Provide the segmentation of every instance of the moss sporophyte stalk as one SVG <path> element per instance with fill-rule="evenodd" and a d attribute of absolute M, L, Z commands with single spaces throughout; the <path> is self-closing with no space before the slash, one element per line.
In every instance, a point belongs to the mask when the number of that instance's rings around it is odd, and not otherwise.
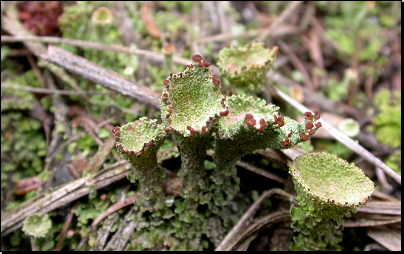
<path fill-rule="evenodd" d="M 165 176 L 163 168 L 157 166 L 156 154 L 164 139 L 171 136 L 176 140 L 181 159 L 181 168 L 178 175 L 182 182 L 181 198 L 188 214 L 185 222 L 189 224 L 201 218 L 196 209 L 198 205 L 207 204 L 210 211 L 220 217 L 223 223 L 209 217 L 209 221 L 217 227 L 229 226 L 224 208 L 239 190 L 236 163 L 241 157 L 258 149 L 272 148 L 277 149 L 286 149 L 309 139 L 321 126 L 318 112 L 305 112 L 305 118 L 301 123 L 280 114 L 277 106 L 267 103 L 261 99 L 256 99 L 251 96 L 241 95 L 226 96 L 221 93 L 221 80 L 210 73 L 210 63 L 198 54 L 192 57 L 192 63 L 182 72 L 175 74 L 170 74 L 163 83 L 164 87 L 160 103 L 162 124 L 157 124 L 157 120 L 149 120 L 142 118 L 137 121 L 113 129 L 116 139 L 116 149 L 134 166 L 133 175 L 139 182 L 143 197 L 136 202 L 143 209 L 159 210 L 169 196 L 161 186 Z M 213 169 L 206 169 L 204 163 L 207 150 L 213 147 L 214 151 L 213 160 L 215 165 Z M 216 242 L 226 233 L 222 229 L 223 233 L 216 237 Z"/>

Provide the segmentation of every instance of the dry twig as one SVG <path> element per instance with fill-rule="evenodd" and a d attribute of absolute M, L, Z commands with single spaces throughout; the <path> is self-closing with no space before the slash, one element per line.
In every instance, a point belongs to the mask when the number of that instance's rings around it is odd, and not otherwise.
<path fill-rule="evenodd" d="M 322 119 L 320 120 L 324 129 L 325 129 L 340 142 L 365 159 L 377 167 L 381 168 L 383 171 L 401 185 L 401 176 L 397 174 L 397 173 L 368 151 L 360 145 L 331 125 L 326 122 Z M 276 89 L 278 95 L 294 107 L 303 113 L 310 110 L 289 96 L 285 94 L 278 89 Z"/>
<path fill-rule="evenodd" d="M 22 90 L 36 93 L 45 94 L 50 94 L 71 95 L 83 95 L 104 94 L 109 94 L 112 92 L 110 91 L 95 91 L 97 92 L 89 91 L 87 92 L 69 91 L 54 89 L 39 88 L 26 86 L 12 85 L 11 85 L 6 82 L 2 82 L 1 87 L 4 88 L 19 90 Z"/>
<path fill-rule="evenodd" d="M 3 236 L 21 227 L 22 225 L 22 221 L 29 215 L 36 212 L 40 212 L 44 214 L 69 203 L 89 193 L 89 187 L 91 186 L 96 189 L 102 188 L 123 178 L 130 174 L 132 169 L 131 165 L 128 162 L 124 161 L 115 164 L 107 169 L 104 169 L 90 178 L 82 178 L 61 186 L 51 193 L 47 194 L 46 196 L 43 194 L 37 197 L 31 199 L 23 203 L 15 209 L 6 212 L 2 214 L 1 223 L 1 234 Z"/>
<path fill-rule="evenodd" d="M 281 14 L 270 26 L 270 27 L 263 31 L 257 39 L 259 41 L 263 41 L 266 37 L 272 33 L 274 29 L 280 26 L 285 20 L 302 2 L 303 1 L 293 1 L 295 2 L 291 2 L 289 5 Z"/>
<path fill-rule="evenodd" d="M 117 91 L 122 94 L 127 95 L 154 108 L 159 109 L 159 99 L 160 95 L 152 91 L 151 89 L 124 78 L 118 74 L 114 72 L 101 67 L 71 53 L 50 45 L 47 54 L 40 55 L 41 57 L 70 71 L 96 83 L 98 83 L 110 89 Z"/>
<path fill-rule="evenodd" d="M 61 38 L 57 37 L 41 36 L 42 37 L 36 36 L 8 36 L 2 35 L 1 38 L 2 42 L 39 42 L 52 43 L 73 45 L 79 47 L 97 49 L 95 50 L 109 51 L 120 52 L 139 55 L 159 62 L 162 62 L 164 58 L 164 55 L 160 53 L 156 53 L 151 51 L 126 47 L 119 45 L 108 45 L 100 43 L 80 40 Z M 181 58 L 173 55 L 173 62 L 177 64 L 187 65 L 192 61 L 185 59 Z"/>
<path fill-rule="evenodd" d="M 74 210 L 75 210 L 78 204 L 77 202 L 70 210 L 69 213 L 66 217 L 65 222 L 59 236 L 59 238 L 56 245 L 54 249 L 54 251 L 59 251 L 61 250 L 63 241 L 66 233 L 72 220 L 74 214 Z"/>
<path fill-rule="evenodd" d="M 286 192 L 280 189 L 271 189 L 271 190 L 264 192 L 259 199 L 252 204 L 250 208 L 246 211 L 242 217 L 227 235 L 216 249 L 216 251 L 220 251 L 231 250 L 234 245 L 237 244 L 237 241 L 233 241 L 233 238 L 240 234 L 241 234 L 241 229 L 246 225 L 248 220 L 252 218 L 259 208 L 260 204 L 262 203 L 264 199 L 276 194 L 282 195 L 288 197 L 291 201 L 294 200 L 294 196 L 293 196 Z"/>
<path fill-rule="evenodd" d="M 292 51 L 288 45 L 284 43 L 281 39 L 277 39 L 277 43 L 282 51 L 284 51 L 289 57 L 294 66 L 302 73 L 305 83 L 306 87 L 313 91 L 315 90 L 315 88 L 307 71 L 304 65 L 300 60 Z"/>

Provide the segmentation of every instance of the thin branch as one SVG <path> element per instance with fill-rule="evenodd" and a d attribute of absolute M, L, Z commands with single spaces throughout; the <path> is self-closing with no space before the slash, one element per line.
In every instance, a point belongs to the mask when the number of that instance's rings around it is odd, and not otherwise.
<path fill-rule="evenodd" d="M 192 42 L 195 43 L 204 43 L 222 41 L 229 41 L 234 39 L 247 38 L 253 37 L 257 36 L 262 33 L 265 29 L 256 29 L 258 30 L 254 30 L 239 34 L 235 34 L 223 33 L 216 35 L 215 35 L 208 37 L 202 37 Z M 272 34 L 275 36 L 283 36 L 289 34 L 293 34 L 299 32 L 294 27 L 290 26 L 283 26 L 280 28 L 276 28 L 276 30 L 274 30 Z"/>
<path fill-rule="evenodd" d="M 127 162 L 123 164 L 116 164 L 117 166 L 107 171 L 101 171 L 90 178 L 82 178 L 69 183 L 46 195 L 42 194 L 40 197 L 36 197 L 34 203 L 32 199 L 27 201 L 28 205 L 23 203 L 18 207 L 2 214 L 1 223 L 1 235 L 3 236 L 21 227 L 22 225 L 22 221 L 29 215 L 35 212 L 40 212 L 44 214 L 67 204 L 79 198 L 88 194 L 90 185 L 95 189 L 99 189 L 117 181 L 125 177 L 132 172 L 132 166 Z"/>
<path fill-rule="evenodd" d="M 330 124 L 324 121 L 324 119 L 320 118 L 323 128 L 329 132 L 337 140 L 346 146 L 372 164 L 380 168 L 388 175 L 401 185 L 401 176 L 397 174 L 397 173 L 368 151 L 360 145 L 344 134 Z M 294 107 L 303 113 L 310 110 L 289 96 L 282 92 L 276 88 L 276 91 L 278 95 Z"/>
<path fill-rule="evenodd" d="M 113 250 L 122 251 L 131 236 L 136 228 L 140 219 L 142 216 L 143 212 L 141 211 L 136 212 L 136 216 L 137 218 L 135 222 L 131 217 L 132 213 L 133 213 L 134 209 L 130 209 L 130 211 L 125 215 L 125 219 L 123 220 L 121 225 L 114 235 L 113 235 L 111 240 L 107 243 L 107 246 L 103 249 L 108 251 Z"/>
<path fill-rule="evenodd" d="M 259 168 L 253 166 L 249 164 L 242 161 L 238 161 L 236 166 L 240 166 L 245 168 L 248 170 L 257 174 L 265 177 L 272 180 L 285 184 L 285 179 L 275 174 Z"/>
<path fill-rule="evenodd" d="M 359 221 L 345 221 L 343 224 L 344 228 L 347 227 L 355 227 L 353 228 L 362 227 L 372 227 L 384 225 L 393 224 L 397 223 L 397 224 L 401 226 L 401 215 L 400 217 L 394 216 L 396 217 L 389 217 L 385 218 L 382 220 L 378 219 L 378 220 L 364 218 Z"/>
<path fill-rule="evenodd" d="M 250 243 L 255 239 L 261 229 L 269 227 L 275 223 L 280 222 L 285 222 L 291 220 L 291 216 L 289 211 L 277 211 L 266 216 L 262 218 L 255 220 L 247 227 L 242 229 L 243 231 L 236 235 L 232 240 L 232 246 L 230 246 L 225 250 L 238 250 L 241 248 L 245 249 L 249 247 Z"/>
<path fill-rule="evenodd" d="M 62 44 L 66 44 L 75 46 L 83 48 L 90 48 L 98 50 L 120 52 L 138 55 L 143 56 L 150 59 L 161 62 L 164 60 L 164 54 L 140 49 L 126 47 L 119 45 L 108 45 L 100 43 L 80 40 L 62 38 L 58 37 L 44 36 L 11 36 L 1 35 L 1 42 L 23 42 L 28 41 L 49 43 Z M 177 64 L 186 65 L 190 64 L 190 60 L 179 57 L 173 56 L 173 62 Z"/>
<path fill-rule="evenodd" d="M 303 2 L 301 1 L 294 1 L 293 3 L 292 1 L 289 5 L 274 22 L 270 25 L 268 29 L 264 30 L 257 39 L 258 41 L 262 41 L 269 35 L 278 27 L 282 24 L 289 15 Z"/>
<path fill-rule="evenodd" d="M 32 87 L 27 86 L 11 85 L 5 82 L 2 82 L 1 86 L 2 88 L 6 88 L 18 90 L 22 90 L 36 93 L 45 94 L 51 94 L 70 95 L 84 95 L 103 94 L 109 94 L 112 92 L 110 91 L 99 91 L 93 92 L 91 91 L 87 92 L 69 91 L 53 89 L 49 89 Z"/>
<path fill-rule="evenodd" d="M 306 85 L 310 90 L 314 91 L 315 89 L 313 82 L 312 82 L 308 73 L 304 65 L 300 60 L 293 52 L 288 45 L 281 40 L 282 39 L 277 39 L 277 42 L 281 50 L 285 52 L 289 57 L 292 63 L 302 74 Z"/>
<path fill-rule="evenodd" d="M 136 192 L 134 195 L 130 196 L 123 200 L 117 202 L 111 206 L 96 218 L 90 226 L 94 228 L 99 222 L 112 213 L 120 209 L 129 205 L 133 204 L 136 199 L 140 196 L 141 192 Z"/>
<path fill-rule="evenodd" d="M 327 99 L 324 95 L 315 93 L 307 88 L 292 80 L 284 76 L 277 72 L 270 70 L 266 76 L 269 81 L 277 83 L 290 88 L 298 88 L 302 90 L 304 94 L 305 100 L 306 101 L 316 105 L 322 109 L 322 110 L 331 112 L 342 111 L 346 114 L 355 118 L 355 116 L 359 115 L 359 111 L 349 106 L 350 110 L 349 110 L 341 104 L 337 104 Z M 267 86 L 267 89 L 271 89 L 270 86 Z"/>
<path fill-rule="evenodd" d="M 1 19 L 2 23 L 2 29 L 3 29 L 16 37 L 36 37 L 30 31 L 26 30 L 20 21 L 17 13 L 15 8 L 11 8 L 6 11 L 6 15 L 2 15 Z M 56 76 L 60 78 L 77 91 L 83 92 L 81 88 L 77 85 L 73 78 L 69 78 L 66 74 L 64 70 L 54 65 L 50 65 L 49 63 L 44 63 Z M 25 41 L 21 41 L 31 53 L 38 57 L 42 54 L 44 54 L 47 52 L 47 48 L 41 43 L 37 42 Z M 0 38 L 3 40 L 3 37 Z M 8 37 L 14 37 L 10 36 Z"/>
<path fill-rule="evenodd" d="M 98 173 L 101 167 L 102 166 L 111 150 L 115 145 L 115 136 L 111 136 L 105 140 L 104 145 L 99 147 L 99 151 L 93 156 L 93 160 L 91 161 L 87 167 L 83 172 L 88 172 L 92 174 Z"/>
<path fill-rule="evenodd" d="M 63 241 L 68 230 L 70 224 L 72 220 L 74 214 L 74 210 L 75 210 L 79 203 L 76 203 L 70 210 L 69 214 L 66 217 L 65 222 L 59 236 L 59 238 L 56 245 L 54 249 L 54 251 L 59 251 L 61 250 Z"/>
<path fill-rule="evenodd" d="M 54 46 L 49 46 L 47 54 L 42 54 L 41 57 L 48 61 L 66 69 L 71 72 L 79 75 L 86 79 L 104 86 L 110 89 L 117 91 L 122 94 L 127 95 L 156 109 L 159 109 L 160 99 L 159 101 L 160 95 L 154 92 L 148 87 L 139 84 L 129 80 L 114 72 L 101 67 L 83 58 L 61 49 Z"/>
<path fill-rule="evenodd" d="M 273 194 L 277 194 L 282 195 L 288 197 L 291 201 L 294 200 L 294 196 L 293 196 L 286 192 L 280 189 L 271 189 L 271 190 L 264 192 L 259 199 L 252 204 L 250 208 L 246 211 L 242 217 L 227 235 L 216 249 L 216 251 L 229 250 L 233 247 L 228 245 L 232 242 L 232 240 L 239 232 L 242 227 L 246 225 L 248 220 L 253 217 L 259 208 L 260 205 L 263 201 L 265 199 L 272 196 Z"/>
<path fill-rule="evenodd" d="M 45 87 L 45 83 L 44 78 L 37 65 L 37 63 L 34 59 L 32 55 L 33 54 L 29 54 L 25 57 L 27 57 L 27 61 L 28 61 L 30 66 L 38 80 L 42 86 L 43 87 Z"/>

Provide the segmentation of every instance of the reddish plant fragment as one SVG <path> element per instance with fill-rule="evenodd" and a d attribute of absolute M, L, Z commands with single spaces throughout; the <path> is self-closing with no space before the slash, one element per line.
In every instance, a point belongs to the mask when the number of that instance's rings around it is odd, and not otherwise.
<path fill-rule="evenodd" d="M 252 114 L 247 114 L 245 115 L 245 119 L 244 121 L 248 126 L 253 127 L 254 127 L 255 123 L 256 125 L 256 120 L 254 118 Z"/>

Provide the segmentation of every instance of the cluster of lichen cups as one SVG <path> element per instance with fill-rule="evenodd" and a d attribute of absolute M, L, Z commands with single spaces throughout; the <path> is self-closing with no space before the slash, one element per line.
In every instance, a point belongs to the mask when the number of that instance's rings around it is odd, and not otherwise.
<path fill-rule="evenodd" d="M 356 212 L 356 207 L 365 204 L 371 197 L 374 191 L 374 184 L 369 178 L 365 176 L 362 170 L 334 155 L 326 153 L 309 153 L 297 158 L 294 162 L 289 165 L 290 170 L 297 194 L 298 207 L 291 205 L 291 214 L 293 222 L 292 227 L 298 234 L 294 239 L 294 243 L 291 248 L 293 250 L 342 250 L 338 244 L 342 239 L 343 222 L 344 218 L 350 216 L 350 212 Z"/>
<path fill-rule="evenodd" d="M 177 142 L 182 164 L 178 175 L 182 180 L 183 184 L 182 197 L 204 205 L 213 199 L 214 205 L 224 205 L 238 190 L 238 181 L 235 164 L 243 155 L 265 148 L 283 149 L 292 147 L 300 142 L 308 140 L 321 126 L 318 112 L 306 112 L 304 121 L 299 123 L 287 117 L 282 116 L 275 105 L 267 105 L 264 100 L 243 95 L 227 97 L 221 93 L 221 80 L 210 73 L 210 63 L 197 54 L 192 57 L 193 63 L 187 66 L 185 71 L 177 74 L 171 74 L 164 82 L 165 87 L 162 93 L 160 105 L 162 123 L 157 125 L 156 120 L 148 120 L 144 118 L 113 129 L 116 139 L 116 148 L 134 167 L 134 177 L 139 180 L 141 190 L 144 196 L 137 204 L 148 209 L 154 206 L 160 207 L 165 197 L 161 187 L 165 174 L 165 170 L 157 166 L 156 154 L 159 147 L 167 136 L 173 136 Z M 213 158 L 216 167 L 209 175 L 204 165 L 207 150 L 213 142 L 215 152 Z"/>

